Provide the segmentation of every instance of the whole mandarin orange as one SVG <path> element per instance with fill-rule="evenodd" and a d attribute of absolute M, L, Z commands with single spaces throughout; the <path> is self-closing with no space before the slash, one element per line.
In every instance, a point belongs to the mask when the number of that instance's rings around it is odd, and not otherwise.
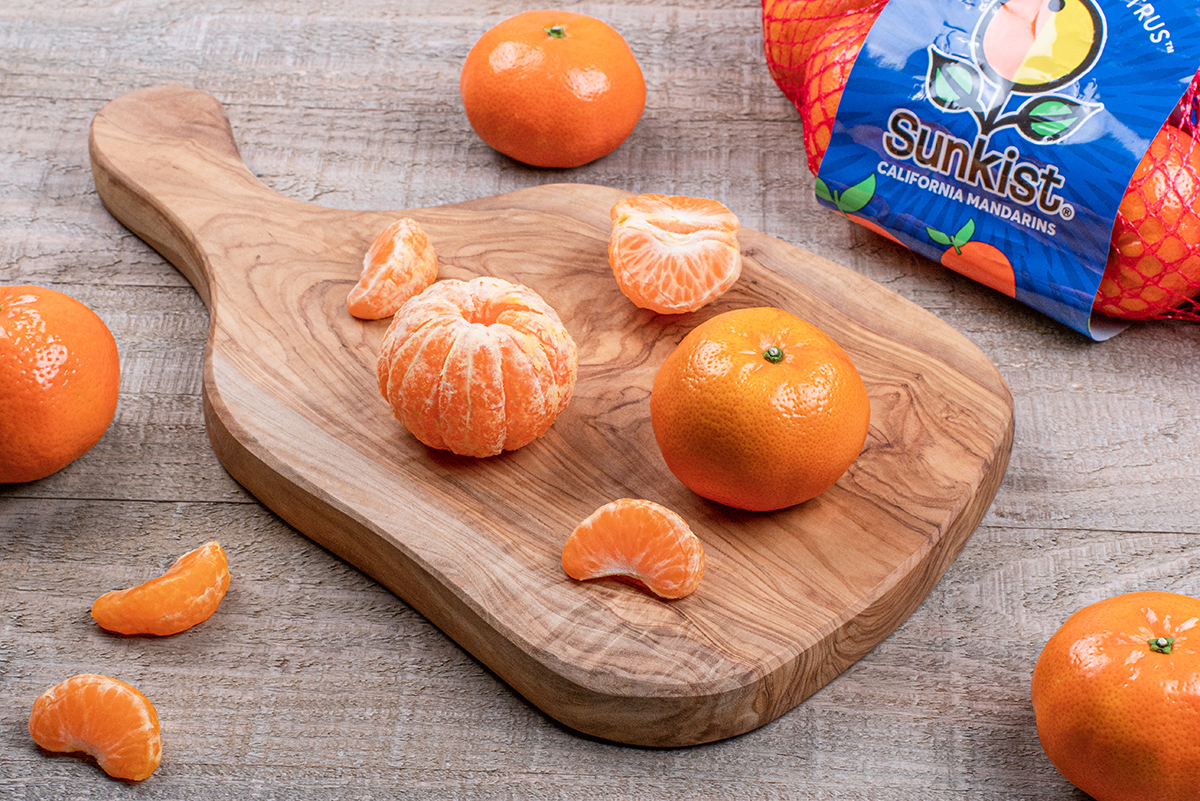
<path fill-rule="evenodd" d="M 684 485 L 703 497 L 729 506 L 754 511 L 769 511 L 802 503 L 824 492 L 842 476 L 862 450 L 869 427 L 870 407 L 866 387 L 847 353 L 817 327 L 779 308 L 763 307 L 736 310 L 717 315 L 693 329 L 661 365 L 653 385 L 650 406 L 652 429 L 667 466 Z"/>
<path fill-rule="evenodd" d="M 1071 615 L 1047 642 L 1033 670 L 1031 696 L 1039 738 L 1047 757 L 1070 782 L 1099 801 L 1200 800 L 1200 599 L 1170 592 L 1146 591 L 1114 596 L 1088 606 Z"/>
<path fill-rule="evenodd" d="M 624 38 L 608 24 L 591 16 L 558 10 L 540 10 L 521 13 L 487 30 L 471 49 L 461 69 L 460 90 L 468 121 L 483 141 L 502 154 L 535 167 L 568 168 L 586 164 L 615 150 L 632 133 L 644 110 L 647 89 L 639 65 Z"/>
<path fill-rule="evenodd" d="M 1151 319 L 1181 305 L 1200 291 L 1200 149 L 1188 133 L 1168 123 L 1160 129 L 1134 173 L 1119 206 L 1111 238 L 1109 256 L 1093 307 L 1108 316 L 1130 319 Z"/>
<path fill-rule="evenodd" d="M 394 316 L 379 348 L 377 367 L 378 388 L 397 418 L 422 444 L 466 456 L 484 457 L 519 448 L 542 436 L 568 404 L 574 390 L 578 368 L 578 348 L 555 310 L 531 288 L 483 275 L 471 280 L 447 279 L 434 284 L 404 304 Z"/>
<path fill-rule="evenodd" d="M 847 13 L 864 9 L 881 9 L 888 0 L 762 0 L 762 17 L 764 52 L 770 74 L 784 95 L 799 109 L 802 102 L 801 96 L 807 64 L 814 45 L 827 28 Z"/>
<path fill-rule="evenodd" d="M 802 119 L 802 132 L 809 169 L 816 176 L 831 139 L 837 110 L 853 66 L 869 32 L 882 9 L 882 4 L 845 13 L 827 26 L 811 47 L 809 58 L 804 69 L 804 82 L 801 88 L 799 111 Z"/>
<path fill-rule="evenodd" d="M 39 480 L 65 467 L 97 443 L 114 417 L 119 392 L 120 374 L 118 351 L 113 335 L 99 317 L 83 303 L 63 293 L 37 286 L 0 286 L 0 484 Z"/>

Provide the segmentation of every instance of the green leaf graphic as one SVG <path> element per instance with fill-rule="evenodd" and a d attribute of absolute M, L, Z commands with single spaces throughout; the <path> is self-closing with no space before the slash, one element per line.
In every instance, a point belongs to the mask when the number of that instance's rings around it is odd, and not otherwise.
<path fill-rule="evenodd" d="M 926 231 L 930 238 L 936 243 L 945 246 L 953 245 L 951 237 L 940 231 L 926 226 Z"/>
<path fill-rule="evenodd" d="M 815 193 L 818 198 L 827 202 L 835 202 L 827 184 L 821 179 L 817 177 L 815 187 Z"/>
<path fill-rule="evenodd" d="M 975 230 L 975 223 L 973 218 L 967 221 L 952 238 L 951 243 L 957 251 L 965 244 L 971 240 Z"/>
<path fill-rule="evenodd" d="M 1083 103 L 1068 97 L 1056 95 L 1041 95 L 1033 98 L 1024 104 L 1016 113 L 1016 125 L 1025 138 L 1038 143 L 1047 143 L 1061 140 L 1076 130 L 1102 108 L 1099 104 Z"/>
<path fill-rule="evenodd" d="M 845 214 L 857 212 L 864 208 L 870 201 L 874 194 L 876 186 L 876 176 L 872 172 L 867 178 L 849 187 L 842 192 L 837 204 L 838 210 Z"/>
<path fill-rule="evenodd" d="M 926 90 L 930 101 L 940 108 L 950 111 L 972 110 L 981 111 L 984 105 L 980 97 L 983 84 L 982 74 L 976 66 L 969 61 L 943 53 L 931 45 L 929 49 L 929 67 L 926 79 Z"/>

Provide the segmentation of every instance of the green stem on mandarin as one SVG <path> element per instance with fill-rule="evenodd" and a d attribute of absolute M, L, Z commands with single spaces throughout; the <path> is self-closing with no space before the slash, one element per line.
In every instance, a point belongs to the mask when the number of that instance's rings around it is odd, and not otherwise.
<path fill-rule="evenodd" d="M 1165 654 L 1170 654 L 1174 643 L 1174 638 L 1168 637 L 1151 638 L 1147 641 L 1152 651 Z"/>
<path fill-rule="evenodd" d="M 565 28 L 561 25 L 553 25 L 555 26 L 548 27 L 543 30 L 552 38 L 566 38 Z"/>
<path fill-rule="evenodd" d="M 762 355 L 764 359 L 774 364 L 780 363 L 784 357 L 784 353 L 779 347 L 772 345 L 765 350 Z"/>

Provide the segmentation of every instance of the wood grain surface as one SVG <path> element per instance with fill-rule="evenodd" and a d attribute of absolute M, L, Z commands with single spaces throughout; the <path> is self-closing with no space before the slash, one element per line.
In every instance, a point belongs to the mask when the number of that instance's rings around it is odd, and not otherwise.
<path fill-rule="evenodd" d="M 800 118 L 765 73 L 757 2 L 569 4 L 570 9 L 601 15 L 625 35 L 648 77 L 648 110 L 628 141 L 610 156 L 573 171 L 530 170 L 495 154 L 469 130 L 457 93 L 458 69 L 471 44 L 490 25 L 528 6 L 499 1 L 426 3 L 413 0 L 126 0 L 46 0 L 0 4 L 0 283 L 43 283 L 88 302 L 114 331 L 122 357 L 121 395 L 113 427 L 93 450 L 58 474 L 32 484 L 0 487 L 0 794 L 1 799 L 425 799 L 798 799 L 1083 801 L 1040 752 L 1028 697 L 1030 671 L 1045 640 L 1075 608 L 1122 591 L 1155 588 L 1200 595 L 1200 540 L 1194 499 L 1200 449 L 1200 325 L 1141 323 L 1107 343 L 1093 343 L 1017 303 L 893 245 L 818 206 L 800 145 Z M 357 210 L 430 208 L 547 184 L 576 183 L 717 197 L 750 227 L 838 263 L 919 305 L 968 338 L 996 365 L 1014 397 L 1015 434 L 1010 466 L 982 523 L 919 608 L 877 647 L 789 713 L 745 735 L 687 748 L 649 749 L 594 739 L 555 722 L 383 585 L 290 527 L 231 478 L 210 446 L 203 415 L 203 359 L 210 317 L 199 295 L 177 269 L 113 218 L 98 198 L 88 158 L 88 126 L 104 104 L 134 89 L 161 84 L 196 86 L 222 101 L 249 169 L 266 185 L 299 201 Z M 25 731 L 29 704 L 46 687 L 85 670 L 131 680 L 155 701 L 163 722 L 164 762 L 152 777 L 134 788 L 111 780 L 85 759 L 41 753 Z M 234 581 L 216 616 L 189 632 L 163 639 L 113 637 L 98 630 L 86 612 L 96 595 L 161 573 L 179 554 L 215 537 L 228 549 Z"/>
<path fill-rule="evenodd" d="M 103 106 L 91 125 L 90 152 L 98 193 L 112 214 L 180 268 L 209 305 L 211 326 L 205 360 L 205 412 L 214 449 L 234 477 L 288 522 L 395 591 L 548 714 L 580 731 L 625 743 L 662 746 L 692 745 L 744 733 L 785 713 L 872 648 L 915 608 L 959 551 L 991 503 L 1008 462 L 1012 437 L 1012 399 L 998 372 L 969 341 L 909 301 L 844 268 L 751 230 L 739 233 L 746 261 L 738 286 L 698 314 L 665 316 L 638 309 L 619 292 L 606 260 L 609 210 L 623 191 L 583 184 L 548 185 L 445 207 L 385 212 L 349 212 L 298 202 L 263 185 L 244 166 L 220 102 L 196 89 L 163 85 L 131 92 Z M 872 429 L 863 452 L 837 485 L 814 501 L 770 514 L 747 514 L 704 501 L 683 488 L 664 467 L 649 427 L 649 391 L 659 364 L 693 325 L 726 309 L 770 305 L 795 312 L 835 337 L 855 360 L 872 398 Z M 367 324 L 350 317 L 344 302 L 374 235 L 400 216 L 416 218 L 436 246 L 443 277 L 490 275 L 530 286 L 557 310 L 579 345 L 579 380 L 571 403 L 546 438 L 492 459 L 460 458 L 419 445 L 393 418 L 377 390 L 374 367 L 385 320 Z M 616 582 L 575 583 L 562 574 L 558 558 L 567 534 L 596 507 L 618 497 L 648 497 L 682 513 L 706 543 L 708 568 L 702 587 L 686 599 L 668 604 Z"/>

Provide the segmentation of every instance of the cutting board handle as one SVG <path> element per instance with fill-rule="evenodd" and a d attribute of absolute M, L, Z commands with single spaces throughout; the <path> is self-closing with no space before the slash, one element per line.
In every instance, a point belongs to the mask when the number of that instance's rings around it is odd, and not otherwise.
<path fill-rule="evenodd" d="M 109 102 L 96 115 L 89 130 L 89 150 L 98 193 L 108 210 L 131 231 L 150 244 L 184 274 L 211 309 L 212 266 L 201 243 L 207 232 L 219 232 L 222 217 L 242 212 L 252 214 L 300 203 L 264 186 L 244 165 L 228 120 L 219 101 L 202 91 L 181 86 L 155 86 L 134 91 Z"/>

